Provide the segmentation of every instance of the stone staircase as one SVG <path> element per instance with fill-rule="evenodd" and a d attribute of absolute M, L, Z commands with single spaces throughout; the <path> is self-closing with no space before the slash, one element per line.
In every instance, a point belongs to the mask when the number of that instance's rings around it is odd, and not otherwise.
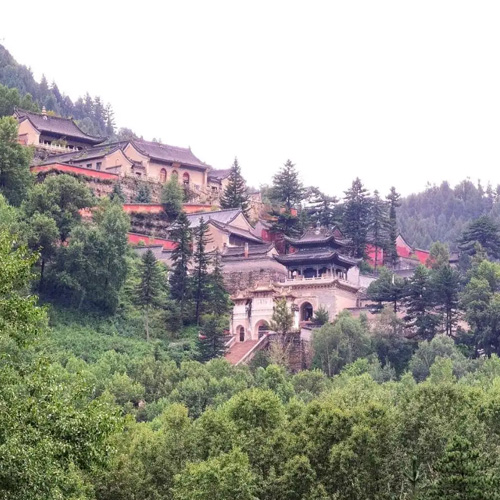
<path fill-rule="evenodd" d="M 225 359 L 230 363 L 234 365 L 238 364 L 247 354 L 251 349 L 253 349 L 258 342 L 257 340 L 247 340 L 243 342 L 235 342 L 231 345 L 229 349 L 225 355 Z"/>

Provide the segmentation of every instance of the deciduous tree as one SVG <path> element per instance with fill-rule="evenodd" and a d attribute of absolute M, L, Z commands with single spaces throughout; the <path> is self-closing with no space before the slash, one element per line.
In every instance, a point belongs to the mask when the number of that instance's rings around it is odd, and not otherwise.
<path fill-rule="evenodd" d="M 18 135 L 17 133 L 18 125 L 14 118 L 6 116 L 0 118 L 0 191 L 7 199 L 11 204 L 16 206 L 20 205 L 30 187 L 32 180 L 29 167 L 31 158 L 31 150 L 21 145 L 17 142 Z"/>

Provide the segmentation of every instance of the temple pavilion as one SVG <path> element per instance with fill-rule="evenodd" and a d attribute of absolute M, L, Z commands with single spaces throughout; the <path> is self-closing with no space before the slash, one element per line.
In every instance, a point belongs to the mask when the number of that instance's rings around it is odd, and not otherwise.
<path fill-rule="evenodd" d="M 239 343 L 248 340 L 256 341 L 268 330 L 276 302 L 285 298 L 294 314 L 296 330 L 300 330 L 313 319 L 315 311 L 321 307 L 327 310 L 331 321 L 342 310 L 356 307 L 359 287 L 359 259 L 350 258 L 347 254 L 348 240 L 344 239 L 340 233 L 325 228 L 316 228 L 306 231 L 299 239 L 287 238 L 288 243 L 293 247 L 293 252 L 283 255 L 274 255 L 274 259 L 283 266 L 285 278 L 281 281 L 271 281 L 268 286 L 257 286 L 238 291 L 231 296 L 234 306 L 231 324 L 231 330 Z"/>
<path fill-rule="evenodd" d="M 349 241 L 336 235 L 334 231 L 319 227 L 306 231 L 299 239 L 285 238 L 295 251 L 284 255 L 278 255 L 274 258 L 286 267 L 288 279 L 303 279 L 336 277 L 347 281 L 349 269 L 358 264 L 359 260 L 346 256 Z"/>

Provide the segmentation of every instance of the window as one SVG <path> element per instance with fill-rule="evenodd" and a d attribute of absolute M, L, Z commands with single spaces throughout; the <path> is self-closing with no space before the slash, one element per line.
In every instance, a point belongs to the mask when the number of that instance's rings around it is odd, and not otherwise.
<path fill-rule="evenodd" d="M 166 169 L 161 169 L 160 174 L 160 181 L 161 183 L 165 183 L 167 178 L 167 173 Z"/>
<path fill-rule="evenodd" d="M 178 173 L 175 169 L 172 173 L 172 176 L 175 176 L 175 179 L 179 178 L 178 177 Z"/>
<path fill-rule="evenodd" d="M 92 163 L 88 163 L 86 166 L 86 168 L 90 168 L 88 169 L 92 168 Z"/>
<path fill-rule="evenodd" d="M 186 171 L 183 175 L 183 183 L 185 184 L 189 184 L 190 178 L 189 174 Z"/>
<path fill-rule="evenodd" d="M 96 170 L 101 170 L 102 164 L 102 162 L 97 162 L 96 165 Z"/>

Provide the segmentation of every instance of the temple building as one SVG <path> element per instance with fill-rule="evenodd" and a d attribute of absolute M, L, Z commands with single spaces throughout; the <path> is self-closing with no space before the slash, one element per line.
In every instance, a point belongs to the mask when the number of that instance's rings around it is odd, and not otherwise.
<path fill-rule="evenodd" d="M 283 255 L 274 255 L 274 260 L 283 266 L 284 279 L 271 282 L 267 285 L 259 284 L 255 287 L 235 292 L 232 296 L 234 305 L 231 323 L 231 332 L 235 335 L 238 342 L 258 340 L 269 328 L 276 301 L 285 298 L 294 314 L 295 329 L 300 329 L 312 320 L 316 310 L 321 307 L 327 309 L 331 321 L 343 309 L 356 307 L 358 300 L 359 280 L 358 259 L 354 259 L 346 255 L 347 240 L 337 237 L 333 231 L 319 228 L 306 231 L 299 239 L 287 238 L 288 243 L 294 247 L 294 252 Z"/>
<path fill-rule="evenodd" d="M 358 259 L 352 259 L 346 255 L 346 248 L 349 242 L 345 239 L 341 239 L 335 236 L 333 232 L 319 228 L 311 229 L 302 235 L 300 239 L 288 238 L 284 238 L 296 251 L 280 256 L 276 256 L 276 260 L 286 266 L 289 279 L 294 279 L 299 280 L 303 279 L 337 277 L 343 280 L 347 281 L 348 277 L 347 275 L 349 270 L 358 263 Z"/>
<path fill-rule="evenodd" d="M 18 142 L 26 146 L 33 146 L 38 150 L 44 150 L 50 153 L 55 153 L 77 151 L 95 146 L 105 141 L 105 138 L 92 136 L 83 132 L 73 120 L 65 118 L 58 117 L 47 113 L 44 108 L 42 113 L 37 113 L 16 109 L 14 115 L 19 124 L 18 131 Z"/>

